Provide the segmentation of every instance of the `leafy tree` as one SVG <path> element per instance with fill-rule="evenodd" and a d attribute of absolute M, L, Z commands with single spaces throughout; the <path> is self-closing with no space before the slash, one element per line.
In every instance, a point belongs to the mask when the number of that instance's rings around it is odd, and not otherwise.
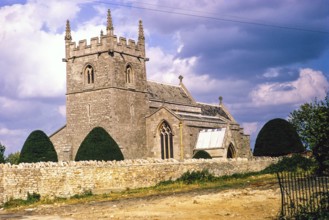
<path fill-rule="evenodd" d="M 300 136 L 305 145 L 313 151 L 313 154 L 319 165 L 318 173 L 322 175 L 329 175 L 329 100 L 328 93 L 324 100 L 317 101 L 317 99 L 310 103 L 305 103 L 298 109 L 292 112 L 289 117 L 289 121 L 293 124 Z"/>
<path fill-rule="evenodd" d="M 20 154 L 19 150 L 18 152 L 12 153 L 8 155 L 5 159 L 5 162 L 7 163 L 14 164 L 18 164 L 19 162 Z"/>
<path fill-rule="evenodd" d="M 27 163 L 31 163 L 43 161 L 50 161 L 57 162 L 58 160 L 57 154 L 52 143 L 49 138 L 43 131 L 37 130 L 31 133 L 26 140 L 24 144 L 20 154 L 19 163 L 25 162 Z"/>
<path fill-rule="evenodd" d="M 1 144 L 1 141 L 0 144 L 0 163 L 5 163 L 5 158 L 4 154 L 6 147 L 5 146 Z"/>
<path fill-rule="evenodd" d="M 319 165 L 318 174 L 323 175 L 329 176 L 329 134 L 328 137 L 320 141 L 313 149 L 313 153 Z"/>
<path fill-rule="evenodd" d="M 296 131 L 292 125 L 287 121 L 283 119 L 277 118 L 271 120 L 266 123 L 260 131 L 257 137 L 254 150 L 254 156 L 281 156 L 286 155 L 292 153 L 297 153 L 302 152 L 305 150 L 299 137 Z"/>
<path fill-rule="evenodd" d="M 302 141 L 307 148 L 312 149 L 322 140 L 327 138 L 329 131 L 328 121 L 329 119 L 329 99 L 328 94 L 324 100 L 318 101 L 317 99 L 310 103 L 306 103 L 300 106 L 299 109 L 295 110 L 291 113 L 290 113 L 288 121 L 294 126 Z"/>
<path fill-rule="evenodd" d="M 117 160 L 123 160 L 124 158 L 122 153 L 118 145 L 114 140 L 103 128 L 99 127 L 95 127 L 86 137 L 81 144 L 75 158 L 76 161 L 91 160 L 102 160 L 106 161 Z"/>
<path fill-rule="evenodd" d="M 212 159 L 212 158 L 206 151 L 202 150 L 198 151 L 193 155 L 194 160 L 195 159 Z"/>

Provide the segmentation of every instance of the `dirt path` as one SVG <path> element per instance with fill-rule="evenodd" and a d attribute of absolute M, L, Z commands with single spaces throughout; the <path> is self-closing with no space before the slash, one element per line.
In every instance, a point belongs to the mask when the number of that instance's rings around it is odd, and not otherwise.
<path fill-rule="evenodd" d="M 153 196 L 135 199 L 122 199 L 117 201 L 93 202 L 86 204 L 64 205 L 48 205 L 40 206 L 34 209 L 28 209 L 16 212 L 0 211 L 0 219 L 10 219 L 45 220 L 62 219 L 67 220 L 86 219 L 90 220 L 97 219 L 150 219 L 154 220 L 175 219 L 232 219 L 236 220 L 243 219 L 263 219 L 276 219 L 280 209 L 280 193 L 279 189 L 261 189 L 247 188 L 245 189 L 235 189 L 222 191 L 216 190 L 206 190 L 162 196 Z"/>

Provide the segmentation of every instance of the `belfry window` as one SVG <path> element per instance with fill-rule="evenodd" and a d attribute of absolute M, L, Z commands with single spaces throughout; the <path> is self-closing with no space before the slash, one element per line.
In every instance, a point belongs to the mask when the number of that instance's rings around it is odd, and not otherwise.
<path fill-rule="evenodd" d="M 173 136 L 172 131 L 168 123 L 167 122 L 163 122 L 160 127 L 159 131 L 160 135 L 161 147 L 161 158 L 164 159 L 173 158 Z"/>
<path fill-rule="evenodd" d="M 126 83 L 132 83 L 133 81 L 133 72 L 131 66 L 128 65 L 125 72 L 126 74 Z"/>
<path fill-rule="evenodd" d="M 86 81 L 87 84 L 93 84 L 94 82 L 94 71 L 92 66 L 91 65 L 87 65 L 84 72 L 85 73 Z"/>

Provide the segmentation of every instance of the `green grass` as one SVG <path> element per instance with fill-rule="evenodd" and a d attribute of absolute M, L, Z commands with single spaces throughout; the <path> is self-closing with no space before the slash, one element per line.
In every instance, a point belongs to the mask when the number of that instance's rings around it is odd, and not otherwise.
<path fill-rule="evenodd" d="M 86 190 L 88 191 L 85 191 L 81 194 L 77 194 L 71 197 L 71 199 L 82 199 L 87 198 L 93 196 L 93 194 L 91 190 Z"/>
<path fill-rule="evenodd" d="M 26 200 L 20 199 L 12 199 L 7 202 L 2 206 L 5 208 L 13 208 L 23 206 L 25 206 L 36 203 L 39 201 L 40 201 L 40 194 L 34 193 L 30 194 L 30 193 L 27 194 L 27 198 Z"/>

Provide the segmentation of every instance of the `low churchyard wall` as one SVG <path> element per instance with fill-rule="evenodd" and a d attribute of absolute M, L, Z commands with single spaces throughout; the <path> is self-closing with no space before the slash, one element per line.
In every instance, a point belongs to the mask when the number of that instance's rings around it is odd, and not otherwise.
<path fill-rule="evenodd" d="M 57 162 L 22 163 L 18 165 L 0 164 L 0 205 L 11 199 L 27 199 L 27 193 L 37 193 L 41 195 L 41 198 L 50 198 L 60 197 L 67 198 L 77 194 L 81 194 L 89 190 L 94 194 L 109 193 L 113 191 L 119 191 L 136 188 L 153 186 L 162 181 L 179 178 L 182 174 L 188 171 L 199 171 L 206 169 L 215 176 L 218 176 L 255 171 L 259 171 L 278 161 L 278 158 L 259 158 L 247 159 L 238 158 L 234 159 L 212 159 L 208 160 L 202 159 L 190 159 L 182 162 L 172 159 L 167 160 L 153 159 L 144 159 L 103 162 L 105 161 Z"/>

